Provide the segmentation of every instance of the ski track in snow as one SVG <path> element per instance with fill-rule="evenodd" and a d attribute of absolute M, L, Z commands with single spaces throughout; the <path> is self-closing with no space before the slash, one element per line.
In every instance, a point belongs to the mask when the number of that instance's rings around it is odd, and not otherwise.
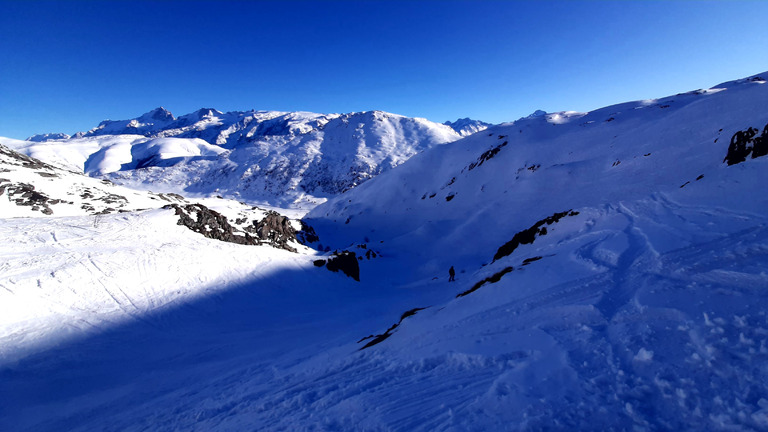
<path fill-rule="evenodd" d="M 151 359 L 129 368 L 136 376 L 117 374 L 120 385 L 45 405 L 48 414 L 18 430 L 155 430 L 178 429 L 217 430 L 292 430 L 296 425 L 315 430 L 485 430 L 570 428 L 720 429 L 747 425 L 759 429 L 766 419 L 760 404 L 768 371 L 768 319 L 761 308 L 736 306 L 750 297 L 753 305 L 765 304 L 765 292 L 751 285 L 755 277 L 737 267 L 765 261 L 768 254 L 768 224 L 766 218 L 706 210 L 708 214 L 724 220 L 741 219 L 748 228 L 709 241 L 659 253 L 644 229 L 654 218 L 643 201 L 607 207 L 590 228 L 548 247 L 566 247 L 572 254 L 548 257 L 468 296 L 422 312 L 404 322 L 401 329 L 381 345 L 358 353 L 354 338 L 376 328 L 360 328 L 361 317 L 339 318 L 328 326 L 291 325 L 230 332 L 182 336 L 182 341 L 172 341 L 188 318 L 141 317 L 150 307 L 146 289 L 140 300 L 114 286 L 101 286 L 115 311 L 143 323 L 137 338 L 162 339 L 167 345 Z M 103 258 L 88 252 L 76 256 L 67 251 L 83 238 L 63 239 L 42 224 L 26 227 L 28 233 L 87 269 L 87 278 L 96 282 L 110 279 Z M 591 269 L 593 275 L 545 287 L 524 287 L 548 261 L 572 260 Z M 195 326 L 206 327 L 223 298 L 215 296 L 203 303 L 187 302 L 180 313 L 200 321 Z M 248 351 L 240 338 L 267 345 L 277 335 L 303 335 L 282 347 L 275 360 Z M 74 360 L 66 374 L 85 380 L 101 349 L 114 350 L 115 341 L 108 341 L 92 355 L 65 354 Z M 64 373 L 46 354 L 30 366 L 17 365 L 21 376 L 36 369 L 57 375 Z M 665 199 L 654 211 L 679 216 L 698 212 Z M 681 296 L 700 299 L 686 310 L 665 305 Z M 300 280 L 318 275 L 293 262 L 292 279 Z M 152 279 L 147 269 L 155 264 L 140 258 L 138 282 Z M 124 229 L 134 230 L 151 222 L 135 218 Z M 122 362 L 106 355 L 114 365 L 95 367 L 107 373 Z M 163 379 L 154 387 L 141 384 L 160 373 Z M 608 231 L 600 226 L 622 224 L 622 230 Z M 312 305 L 304 304 L 300 314 L 315 313 Z M 129 344 L 144 352 L 141 342 L 128 340 Z M 362 308 L 379 299 L 360 299 Z M 169 336 L 151 336 L 155 330 Z"/>

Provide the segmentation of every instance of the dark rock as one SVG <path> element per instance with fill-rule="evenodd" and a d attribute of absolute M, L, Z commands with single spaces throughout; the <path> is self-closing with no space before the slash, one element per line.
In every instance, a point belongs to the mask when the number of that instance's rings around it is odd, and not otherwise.
<path fill-rule="evenodd" d="M 535 256 L 537 257 L 533 257 L 525 259 L 522 264 L 524 266 L 526 266 L 533 262 L 540 260 L 544 257 L 541 256 Z"/>
<path fill-rule="evenodd" d="M 546 225 L 554 224 L 564 217 L 577 215 L 580 213 L 570 210 L 565 212 L 556 213 L 551 216 L 536 222 L 534 225 L 527 229 L 516 233 L 511 240 L 500 247 L 494 256 L 493 261 L 496 261 L 501 258 L 510 255 L 516 248 L 522 244 L 532 244 L 537 236 L 546 235 L 548 231 L 547 230 Z"/>
<path fill-rule="evenodd" d="M 48 206 L 60 202 L 57 200 L 51 200 L 48 196 L 36 190 L 33 185 L 25 183 L 12 183 L 7 179 L 0 179 L 0 195 L 7 193 L 10 201 L 14 203 L 18 206 L 30 206 L 32 211 L 39 211 L 44 214 L 49 215 L 53 214 L 53 210 Z"/>
<path fill-rule="evenodd" d="M 230 225 L 225 216 L 200 204 L 188 204 L 184 205 L 170 204 L 163 207 L 165 209 L 174 209 L 175 214 L 179 216 L 178 225 L 183 225 L 193 231 L 201 234 L 208 238 L 239 244 L 250 245 L 260 244 L 257 240 L 246 233 L 245 236 L 236 234 L 234 228 Z"/>
<path fill-rule="evenodd" d="M 476 283 L 468 290 L 461 293 L 457 294 L 456 298 L 462 297 L 467 295 L 475 291 L 487 283 L 495 283 L 499 281 L 502 277 L 508 273 L 512 272 L 515 269 L 511 266 L 509 266 L 491 276 L 484 279 Z"/>
<path fill-rule="evenodd" d="M 172 202 L 175 201 L 184 202 L 186 201 L 184 197 L 178 194 L 172 193 L 160 193 L 158 194 L 157 194 L 160 198 L 166 201 Z"/>
<path fill-rule="evenodd" d="M 322 267 L 325 265 L 326 261 L 324 260 L 314 260 L 313 262 L 314 266 L 318 267 Z"/>
<path fill-rule="evenodd" d="M 95 200 L 104 202 L 108 204 L 117 204 L 122 207 L 128 204 L 128 199 L 125 197 L 117 194 L 107 193 L 107 194 L 97 198 Z"/>
<path fill-rule="evenodd" d="M 477 167 L 481 166 L 484 163 L 492 158 L 501 151 L 501 149 L 509 143 L 505 140 L 504 142 L 486 151 L 474 162 L 470 163 L 467 168 L 468 171 L 470 171 Z M 499 136 L 499 139 L 501 139 L 505 136 Z"/>
<path fill-rule="evenodd" d="M 754 140 L 752 155 L 752 158 L 755 158 L 767 155 L 768 153 L 768 124 L 766 124 L 760 137 L 756 137 Z"/>
<path fill-rule="evenodd" d="M 766 124 L 761 135 L 757 137 L 758 129 L 750 127 L 742 131 L 738 131 L 732 136 L 727 153 L 723 161 L 729 165 L 734 165 L 745 161 L 748 156 L 755 158 L 768 155 L 768 124 Z"/>
<path fill-rule="evenodd" d="M 335 272 L 341 271 L 342 272 L 356 281 L 360 281 L 359 276 L 359 265 L 355 252 L 343 251 L 341 252 L 334 253 L 334 256 L 327 260 L 327 266 L 328 270 Z"/>
<path fill-rule="evenodd" d="M 255 222 L 253 227 L 246 228 L 246 231 L 250 232 L 256 235 L 260 243 L 267 243 L 275 247 L 287 250 L 295 253 L 297 249 L 287 244 L 291 241 L 297 241 L 296 231 L 291 224 L 288 218 L 273 211 L 268 211 L 266 215 L 261 221 Z"/>
<path fill-rule="evenodd" d="M 360 349 L 361 350 L 365 349 L 380 343 L 390 337 L 397 328 L 402 323 L 404 319 L 413 316 L 419 311 L 426 309 L 427 308 L 415 308 L 405 312 L 402 314 L 398 323 L 394 324 L 388 329 L 384 333 L 376 335 L 371 335 L 362 338 L 357 342 L 360 343 L 369 339 L 373 339 Z"/>
<path fill-rule="evenodd" d="M 299 243 L 306 245 L 306 244 L 318 242 L 320 240 L 314 229 L 310 225 L 306 223 L 302 220 L 300 220 L 301 227 L 300 231 L 296 233 L 296 238 Z"/>

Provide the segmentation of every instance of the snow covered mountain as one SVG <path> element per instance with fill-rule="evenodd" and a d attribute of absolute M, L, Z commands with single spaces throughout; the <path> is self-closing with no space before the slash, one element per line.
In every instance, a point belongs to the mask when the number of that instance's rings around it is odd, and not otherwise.
<path fill-rule="evenodd" d="M 622 430 L 768 430 L 768 203 L 762 191 L 768 176 L 768 73 L 666 98 L 625 103 L 586 113 L 537 113 L 416 154 L 406 162 L 314 208 L 304 220 L 319 237 L 305 240 L 317 249 L 296 252 L 221 242 L 184 229 L 170 209 L 107 214 L 95 225 L 93 216 L 0 218 L 0 390 L 0 429 L 7 430 Z M 339 257 L 358 261 L 359 280 L 326 270 Z M 20 163 L 39 163 L 14 156 L 18 162 L 0 166 L 0 176 L 16 182 Z M 47 169 L 29 166 L 24 177 L 45 185 Z M 456 267 L 456 282 L 447 282 L 449 267 Z M 154 140 L 173 138 L 132 136 L 123 139 Z M 189 159 L 204 145 L 184 149 Z M 171 142 L 159 141 L 156 147 L 180 148 Z"/>
<path fill-rule="evenodd" d="M 478 120 L 474 120 L 469 118 L 461 118 L 453 122 L 447 121 L 443 123 L 450 127 L 463 137 L 479 132 L 486 129 L 493 124 L 483 122 Z"/>
<path fill-rule="evenodd" d="M 158 108 L 134 119 L 119 121 L 105 121 L 90 131 L 78 133 L 70 140 L 57 135 L 30 137 L 34 143 L 12 144 L 16 150 L 50 163 L 61 164 L 132 187 L 180 193 L 216 194 L 284 206 L 312 207 L 326 198 L 340 194 L 401 163 L 420 151 L 461 138 L 451 128 L 422 119 L 405 117 L 378 111 L 344 114 L 325 114 L 252 111 L 223 113 L 212 109 L 204 109 L 176 118 L 167 110 Z"/>
<path fill-rule="evenodd" d="M 768 362 L 768 275 L 768 202 L 760 191 L 768 178 L 768 75 L 760 75 L 666 98 L 625 103 L 587 113 L 565 112 L 534 116 L 493 128 L 416 156 L 407 163 L 311 211 L 307 219 L 322 239 L 334 239 L 336 247 L 364 242 L 381 250 L 394 266 L 378 275 L 394 285 L 417 286 L 443 285 L 449 266 L 456 266 L 459 282 L 449 287 L 454 300 L 411 303 L 411 308 L 428 308 L 390 328 L 371 329 L 381 356 L 391 359 L 433 359 L 428 371 L 411 372 L 387 382 L 389 393 L 413 391 L 407 381 L 472 385 L 474 390 L 439 387 L 453 398 L 467 398 L 432 419 L 439 428 L 501 429 L 512 423 L 514 429 L 667 429 L 768 428 L 768 371 L 756 365 Z M 383 396 L 371 395 L 370 407 L 385 403 Z"/>
<path fill-rule="evenodd" d="M 3 217 L 76 216 L 93 216 L 95 226 L 104 215 L 119 213 L 128 213 L 160 208 L 173 211 L 180 218 L 178 223 L 206 237 L 242 244 L 256 245 L 265 244 L 296 252 L 300 245 L 299 237 L 304 239 L 309 233 L 302 233 L 304 227 L 298 220 L 291 220 L 272 210 L 249 206 L 243 203 L 220 199 L 198 200 L 189 200 L 179 195 L 138 191 L 114 184 L 107 180 L 99 180 L 74 172 L 61 169 L 14 151 L 0 143 L 0 172 L 4 177 L 0 179 L 0 213 Z"/>
<path fill-rule="evenodd" d="M 47 133 L 45 134 L 37 134 L 27 138 L 27 141 L 38 142 L 43 142 L 59 140 L 63 140 L 70 139 L 72 136 L 62 133 Z"/>

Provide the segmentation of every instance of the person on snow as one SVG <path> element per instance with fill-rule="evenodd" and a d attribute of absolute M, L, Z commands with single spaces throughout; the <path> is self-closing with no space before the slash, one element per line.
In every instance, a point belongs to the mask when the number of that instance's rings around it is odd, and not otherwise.
<path fill-rule="evenodd" d="M 455 281 L 455 271 L 453 266 L 451 266 L 449 270 L 449 282 L 451 281 Z"/>

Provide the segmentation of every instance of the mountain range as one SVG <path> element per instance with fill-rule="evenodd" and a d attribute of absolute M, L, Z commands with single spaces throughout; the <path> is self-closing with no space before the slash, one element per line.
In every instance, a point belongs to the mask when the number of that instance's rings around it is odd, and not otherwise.
<path fill-rule="evenodd" d="M 75 137 L 43 142 L 0 140 L 0 349 L 0 430 L 52 430 L 766 430 L 768 424 L 768 203 L 762 191 L 768 179 L 768 72 L 663 98 L 627 102 L 587 112 L 542 112 L 463 136 L 447 126 L 376 111 L 341 115 L 199 112 L 184 120 L 159 109 L 130 121 L 108 122 Z M 254 205 L 257 199 L 290 207 L 278 210 Z M 192 198 L 166 192 L 170 189 L 207 195 Z"/>
<path fill-rule="evenodd" d="M 45 134 L 28 137 L 29 144 L 15 144 L 16 149 L 30 155 L 96 176 L 103 176 L 120 184 L 178 193 L 217 194 L 283 206 L 311 207 L 329 197 L 340 194 L 401 163 L 420 151 L 452 141 L 488 125 L 464 118 L 453 124 L 442 125 L 418 118 L 411 118 L 379 111 L 344 114 L 318 114 L 303 112 L 252 111 L 223 113 L 213 109 L 203 109 L 177 118 L 163 108 L 157 108 L 134 119 L 115 121 L 107 120 L 87 132 L 79 132 L 71 137 L 65 134 Z"/>

